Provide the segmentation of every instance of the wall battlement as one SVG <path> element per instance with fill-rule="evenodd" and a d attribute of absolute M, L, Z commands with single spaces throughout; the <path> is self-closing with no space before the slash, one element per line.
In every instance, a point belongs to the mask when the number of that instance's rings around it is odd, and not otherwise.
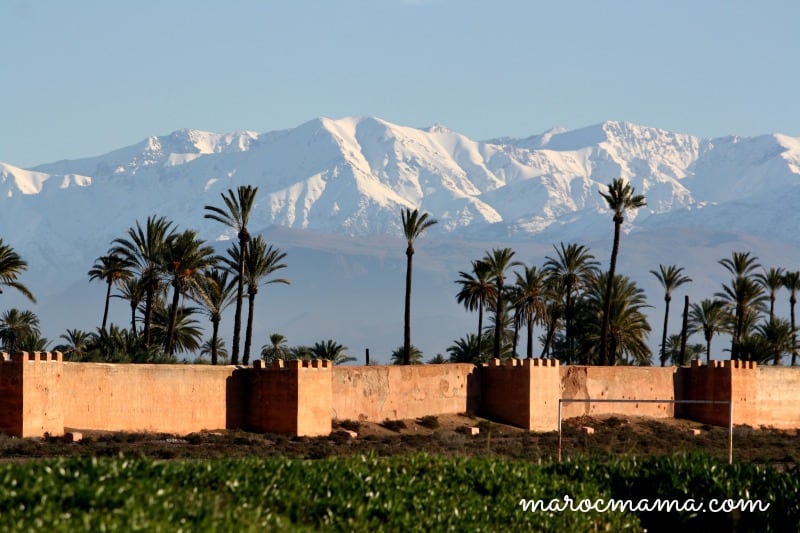
<path fill-rule="evenodd" d="M 677 416 L 726 427 L 732 402 L 734 424 L 800 429 L 800 367 L 761 367 L 750 361 L 712 361 L 710 365 L 695 363 L 686 367 L 608 367 L 560 365 L 557 360 L 523 359 L 490 360 L 486 365 L 456 364 L 397 366 L 334 366 L 328 361 L 255 361 L 252 367 L 223 366 L 86 363 L 65 362 L 60 352 L 0 353 L 0 432 L 21 437 L 64 434 L 65 429 L 99 430 L 185 434 L 203 430 L 232 429 L 311 436 L 330 434 L 333 420 L 351 419 L 376 422 L 470 412 L 535 431 L 556 431 L 560 400 L 714 400 L 720 404 L 562 402 L 562 417 L 616 413 L 667 418 Z"/>

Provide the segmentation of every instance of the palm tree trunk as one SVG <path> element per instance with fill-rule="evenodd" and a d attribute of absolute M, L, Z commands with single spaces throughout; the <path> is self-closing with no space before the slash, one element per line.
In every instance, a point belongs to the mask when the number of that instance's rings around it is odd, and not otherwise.
<path fill-rule="evenodd" d="M 144 329 L 143 336 L 146 349 L 150 347 L 152 313 L 153 303 L 155 296 L 155 289 L 156 288 L 149 284 L 146 290 L 145 305 Z"/>
<path fill-rule="evenodd" d="M 660 359 L 661 367 L 664 367 L 666 362 L 666 346 L 668 323 L 668 319 L 671 297 L 665 295 L 665 301 L 666 303 L 662 337 L 661 352 Z"/>
<path fill-rule="evenodd" d="M 136 327 L 135 323 L 136 315 L 136 310 L 137 306 L 136 302 L 132 301 L 130 305 L 131 309 L 131 330 L 133 335 L 136 335 Z"/>
<path fill-rule="evenodd" d="M 605 296 L 601 335 L 601 364 L 604 364 L 613 366 L 614 362 L 608 346 L 608 334 L 610 319 L 612 290 L 614 281 L 617 257 L 619 249 L 620 232 L 622 221 L 622 217 L 614 216 L 614 239 L 612 248 L 612 252 Z"/>
<path fill-rule="evenodd" d="M 107 285 L 107 291 L 105 301 L 104 312 L 102 324 L 102 329 L 106 329 L 108 315 L 112 284 L 112 280 L 110 278 Z"/>
<path fill-rule="evenodd" d="M 180 288 L 178 282 L 173 282 L 173 296 L 170 310 L 170 314 L 165 349 L 166 353 L 173 356 L 173 340 L 180 296 Z"/>
<path fill-rule="evenodd" d="M 411 291 L 412 275 L 412 259 L 414 252 L 413 248 L 410 243 L 406 251 L 407 259 L 406 285 L 405 290 L 404 326 L 403 362 L 404 365 L 410 365 L 410 347 L 411 343 L 410 324 Z"/>
<path fill-rule="evenodd" d="M 248 315 L 245 333 L 245 341 L 242 361 L 243 365 L 248 365 L 249 363 L 250 352 L 252 336 L 252 332 L 254 317 L 254 305 L 256 293 L 255 291 L 248 291 Z"/>
<path fill-rule="evenodd" d="M 712 338 L 710 335 L 707 339 L 707 363 L 706 361 L 707 367 L 710 363 L 710 354 L 711 342 Z"/>
<path fill-rule="evenodd" d="M 235 365 L 239 364 L 241 321 L 244 293 L 244 286 L 245 264 L 247 241 L 240 236 L 240 247 L 239 268 L 237 286 L 237 293 L 234 320 L 234 326 L 231 357 L 231 363 Z"/>
<path fill-rule="evenodd" d="M 481 355 L 482 349 L 482 339 L 483 317 L 483 303 L 481 300 L 479 310 L 478 330 L 477 341 L 478 356 L 480 359 Z"/>
<path fill-rule="evenodd" d="M 217 350 L 218 338 L 218 334 L 220 318 L 215 316 L 212 320 L 212 328 L 211 351 L 211 365 L 218 365 L 218 354 Z"/>
<path fill-rule="evenodd" d="M 797 355 L 797 338 L 795 324 L 795 311 L 796 297 L 793 289 L 790 299 L 790 315 L 792 331 L 792 360 L 791 365 L 795 367 Z"/>
<path fill-rule="evenodd" d="M 500 359 L 501 339 L 501 321 L 502 303 L 503 281 L 502 276 L 497 276 L 497 291 L 495 315 L 495 329 L 493 355 L 495 359 Z"/>
<path fill-rule="evenodd" d="M 512 350 L 512 357 L 517 357 L 517 349 L 519 337 L 519 320 L 515 316 L 514 323 L 514 330 Z"/>
<path fill-rule="evenodd" d="M 526 355 L 528 359 L 532 359 L 533 349 L 533 316 L 529 316 L 527 323 L 527 340 Z"/>
<path fill-rule="evenodd" d="M 681 340 L 680 357 L 681 365 L 685 359 L 688 331 L 689 300 L 689 295 L 685 295 L 683 317 L 681 333 Z"/>

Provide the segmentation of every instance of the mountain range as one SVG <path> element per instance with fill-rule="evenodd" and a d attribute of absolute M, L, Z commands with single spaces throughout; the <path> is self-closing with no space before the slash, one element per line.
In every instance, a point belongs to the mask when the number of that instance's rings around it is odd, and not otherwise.
<path fill-rule="evenodd" d="M 31 265 L 22 280 L 40 299 L 35 309 L 51 339 L 70 327 L 94 330 L 101 305 L 102 286 L 88 283 L 87 270 L 127 228 L 153 214 L 167 216 L 182 228 L 194 228 L 222 250 L 233 233 L 203 216 L 203 205 L 221 204 L 220 194 L 243 183 L 259 187 L 250 227 L 287 252 L 293 286 L 260 291 L 258 333 L 264 342 L 271 331 L 283 331 L 294 345 L 334 337 L 358 355 L 365 346 L 384 356 L 401 342 L 404 245 L 400 236 L 400 209 L 418 207 L 440 221 L 418 242 L 414 340 L 430 357 L 473 328 L 473 318 L 454 302 L 456 273 L 493 246 L 512 246 L 525 262 L 540 265 L 558 241 L 587 243 L 603 265 L 608 261 L 613 224 L 599 191 L 619 176 L 647 197 L 647 206 L 626 217 L 619 268 L 643 285 L 655 310 L 661 300 L 655 280 L 647 273 L 661 263 L 682 265 L 695 280 L 691 293 L 710 297 L 725 274 L 716 261 L 736 250 L 753 250 L 765 266 L 800 267 L 798 202 L 800 197 L 800 139 L 779 134 L 706 139 L 623 122 L 607 122 L 575 130 L 556 129 L 528 137 L 476 141 L 440 125 L 424 128 L 403 127 L 377 118 L 315 119 L 290 130 L 220 134 L 187 129 L 159 136 L 99 156 L 49 163 L 26 169 L 0 162 L 0 235 Z M 2 305 L 30 306 L 7 292 Z M 124 323 L 125 305 L 119 304 L 119 323 Z"/>

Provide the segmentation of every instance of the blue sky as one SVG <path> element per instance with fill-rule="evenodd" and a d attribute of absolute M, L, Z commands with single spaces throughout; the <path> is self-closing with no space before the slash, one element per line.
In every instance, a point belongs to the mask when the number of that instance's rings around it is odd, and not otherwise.
<path fill-rule="evenodd" d="M 184 127 L 221 132 L 248 130 L 262 132 L 293 127 L 318 116 L 374 115 L 402 125 L 425 126 L 440 122 L 475 139 L 509 136 L 524 137 L 556 126 L 576 128 L 608 120 L 623 120 L 701 136 L 754 135 L 776 131 L 800 137 L 798 1 L 512 1 L 434 0 L 154 1 L 131 2 L 36 0 L 4 0 L 0 5 L 0 161 L 24 167 L 62 159 L 95 155 Z"/>

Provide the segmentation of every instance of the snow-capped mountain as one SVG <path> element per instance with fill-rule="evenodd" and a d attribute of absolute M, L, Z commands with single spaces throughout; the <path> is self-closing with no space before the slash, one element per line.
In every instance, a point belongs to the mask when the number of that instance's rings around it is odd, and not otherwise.
<path fill-rule="evenodd" d="M 400 236 L 400 208 L 418 207 L 439 220 L 427 237 L 440 248 L 447 242 L 479 242 L 485 249 L 500 241 L 546 247 L 559 241 L 606 242 L 611 234 L 611 217 L 598 191 L 619 176 L 627 180 L 647 198 L 647 207 L 628 215 L 624 230 L 644 243 L 648 234 L 693 236 L 701 234 L 717 243 L 741 238 L 779 243 L 791 251 L 800 244 L 798 204 L 800 199 L 800 139 L 777 134 L 749 138 L 731 137 L 707 139 L 621 122 L 608 122 L 572 131 L 557 129 L 522 139 L 504 138 L 478 142 L 438 124 L 424 129 L 396 125 L 377 118 L 317 119 L 292 129 L 259 134 L 252 132 L 221 134 L 186 129 L 154 137 L 104 155 L 45 164 L 27 170 L 0 162 L 0 236 L 30 263 L 27 282 L 38 294 L 55 293 L 74 282 L 86 284 L 85 271 L 128 228 L 150 215 L 165 215 L 182 228 L 195 228 L 209 241 L 233 236 L 217 223 L 203 218 L 203 205 L 221 205 L 220 194 L 241 184 L 252 184 L 260 188 L 249 226 L 256 231 L 279 227 L 311 232 L 313 244 L 300 244 L 304 250 L 325 248 L 324 242 L 350 237 Z M 387 240 L 380 238 L 365 254 L 379 260 L 389 252 L 379 245 Z M 450 272 L 469 267 L 455 261 L 431 272 Z M 677 259 L 653 259 L 649 265 L 641 258 L 644 269 Z M 327 250 L 342 259 L 350 253 Z"/>

